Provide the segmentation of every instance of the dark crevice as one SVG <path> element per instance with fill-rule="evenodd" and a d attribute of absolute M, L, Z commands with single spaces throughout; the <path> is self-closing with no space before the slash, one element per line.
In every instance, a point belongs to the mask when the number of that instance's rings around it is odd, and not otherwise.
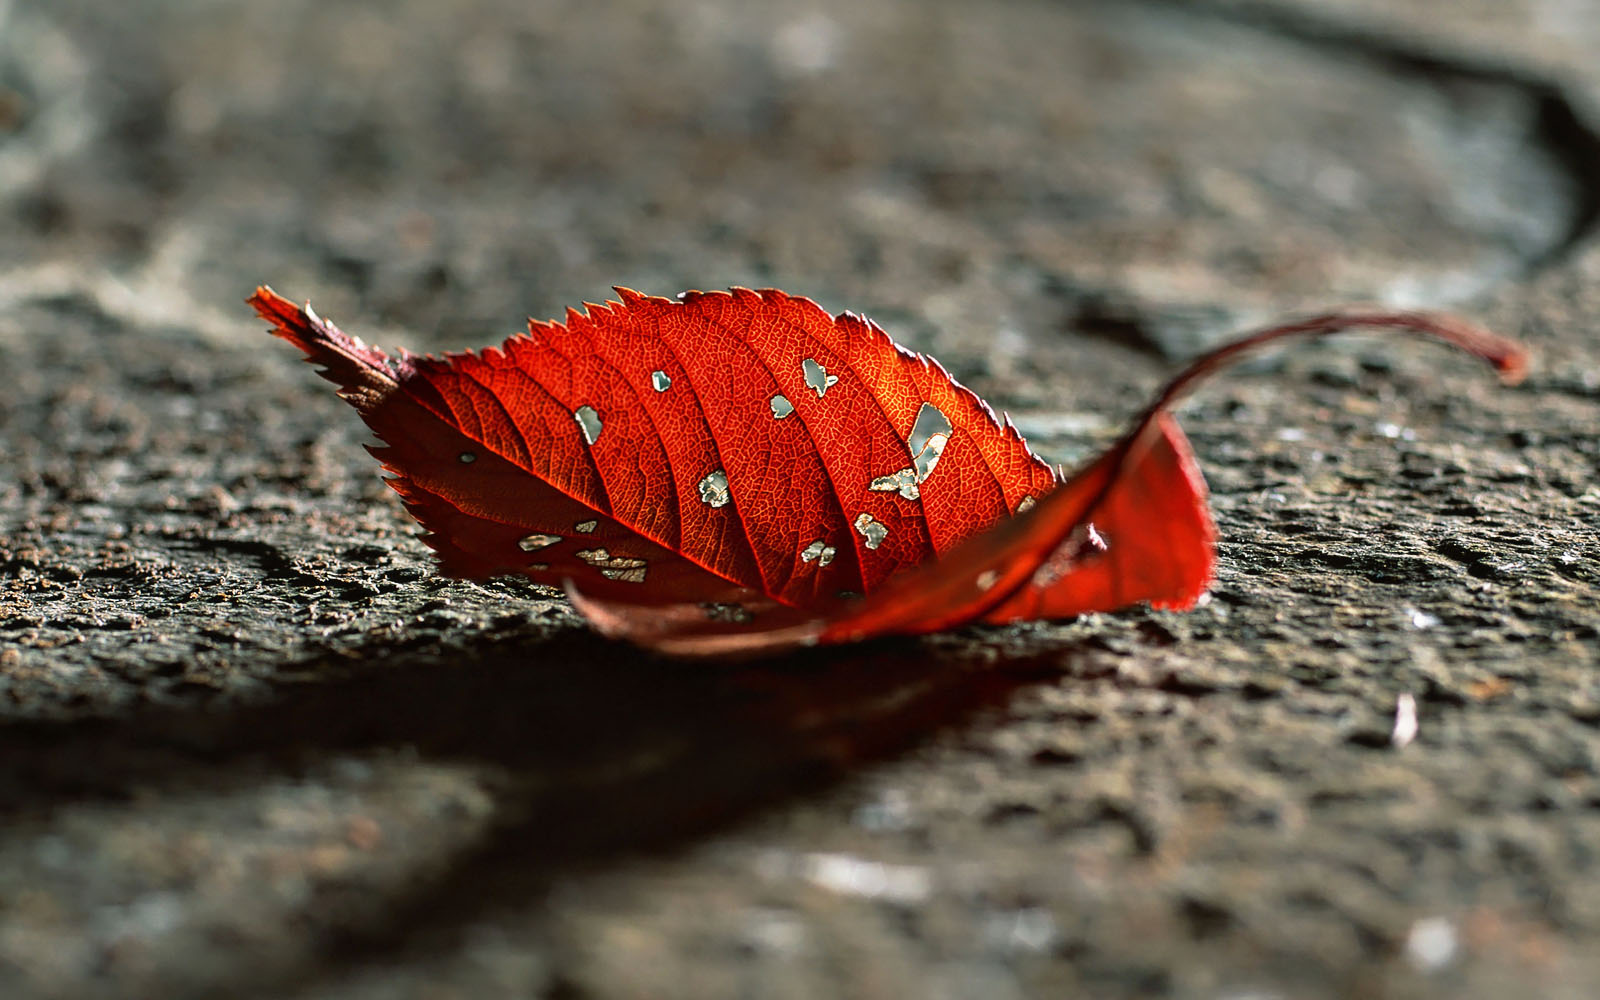
<path fill-rule="evenodd" d="M 1447 42 L 1431 48 L 1428 41 L 1400 36 L 1365 24 L 1342 21 L 1304 8 L 1257 2 L 1143 0 L 1149 5 L 1180 9 L 1185 13 L 1217 19 L 1311 46 L 1341 57 L 1363 61 L 1395 74 L 1421 78 L 1438 87 L 1463 84 L 1489 85 L 1519 91 L 1537 112 L 1533 129 L 1535 137 L 1568 175 L 1574 194 L 1574 206 L 1565 231 L 1547 246 L 1525 259 L 1521 277 L 1530 276 L 1562 262 L 1600 229 L 1600 125 L 1586 120 L 1561 82 L 1540 75 L 1528 67 L 1509 62 L 1502 63 L 1447 48 Z"/>

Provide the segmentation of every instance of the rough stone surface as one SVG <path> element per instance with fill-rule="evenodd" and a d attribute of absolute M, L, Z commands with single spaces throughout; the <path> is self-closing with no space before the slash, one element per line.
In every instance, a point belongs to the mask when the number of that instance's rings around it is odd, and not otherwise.
<path fill-rule="evenodd" d="M 1378 997 L 1591 997 L 1600 978 L 1600 317 L 1600 76 L 1593 58 L 1600 7 L 1570 0 L 1212 2 L 1193 4 L 816 0 L 808 5 L 480 0 L 359 3 L 0 1 L 0 756 L 0 995 L 11 997 Z M 1511 391 L 1433 347 L 1358 339 L 1299 351 L 1229 376 L 1184 409 L 1223 531 L 1221 575 L 1205 607 L 937 636 L 735 669 L 654 662 L 594 638 L 555 594 L 515 581 L 442 581 L 364 452 L 357 420 L 239 302 L 263 280 L 371 339 L 421 350 L 478 346 L 622 283 L 648 291 L 770 284 L 871 315 L 1015 416 L 1042 453 L 1072 463 L 1103 443 L 1178 356 L 1248 320 L 1355 299 L 1454 305 L 1530 342 L 1539 358 L 1529 382 Z M 1417 705 L 1417 739 L 1394 746 L 1397 704 Z"/>

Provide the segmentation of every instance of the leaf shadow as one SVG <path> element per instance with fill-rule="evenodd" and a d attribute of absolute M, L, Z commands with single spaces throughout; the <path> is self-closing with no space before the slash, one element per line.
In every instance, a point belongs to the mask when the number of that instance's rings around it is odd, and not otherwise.
<path fill-rule="evenodd" d="M 317 967 L 283 971 L 292 980 L 435 945 L 494 909 L 529 906 L 556 876 L 605 867 L 631 855 L 672 849 L 842 780 L 866 765 L 892 757 L 1005 702 L 1021 687 L 1067 670 L 1074 650 L 1059 645 L 1010 653 L 964 639 L 888 640 L 733 666 L 663 661 L 581 630 L 491 626 L 464 639 L 425 643 L 386 637 L 355 649 L 324 650 L 282 665 L 283 682 L 261 703 L 143 709 L 111 720 L 18 723 L 0 727 L 0 750 L 9 762 L 0 782 L 0 817 L 93 799 L 120 799 L 153 785 L 228 780 L 229 765 L 269 763 L 279 768 L 305 768 L 336 754 L 407 745 L 427 760 L 483 762 L 499 775 L 497 825 L 480 841 L 360 917 L 325 927 Z M 284 981 L 259 984 L 264 995 L 280 995 Z"/>

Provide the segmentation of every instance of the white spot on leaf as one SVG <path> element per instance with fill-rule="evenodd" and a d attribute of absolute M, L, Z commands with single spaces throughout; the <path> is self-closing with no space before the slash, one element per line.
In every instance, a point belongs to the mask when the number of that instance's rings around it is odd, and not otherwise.
<path fill-rule="evenodd" d="M 887 527 L 875 519 L 871 514 L 863 512 L 858 515 L 854 522 L 855 530 L 865 538 L 865 548 L 876 550 L 886 537 L 888 532 Z"/>
<path fill-rule="evenodd" d="M 702 501 L 714 508 L 719 508 L 728 504 L 731 498 L 728 481 L 724 472 L 719 469 L 709 474 L 696 485 Z"/>
<path fill-rule="evenodd" d="M 791 402 L 781 394 L 771 397 L 770 404 L 773 415 L 775 419 L 783 419 L 790 415 L 794 412 L 794 408 Z"/>
<path fill-rule="evenodd" d="M 801 553 L 802 561 L 809 563 L 814 561 L 818 563 L 819 567 L 824 567 L 830 564 L 836 554 L 836 549 L 832 546 L 827 545 L 822 539 L 811 542 Z"/>
<path fill-rule="evenodd" d="M 926 480 L 936 466 L 953 431 L 952 425 L 944 413 L 931 403 L 925 403 L 919 409 L 908 440 L 908 447 L 913 456 L 916 470 L 916 482 L 920 483 Z"/>
<path fill-rule="evenodd" d="M 838 376 L 828 374 L 825 368 L 813 358 L 805 358 L 802 364 L 802 371 L 806 385 L 816 391 L 818 397 L 822 398 L 828 388 L 838 382 Z"/>
<path fill-rule="evenodd" d="M 1079 565 L 1100 555 L 1109 550 L 1109 544 L 1091 522 L 1074 529 L 1035 571 L 1031 581 L 1034 586 L 1044 588 L 1052 586 L 1060 579 Z"/>
<path fill-rule="evenodd" d="M 992 588 L 998 580 L 999 576 L 998 572 L 994 570 L 987 570 L 979 574 L 976 580 L 976 584 L 980 591 L 986 591 Z"/>
<path fill-rule="evenodd" d="M 906 468 L 887 476 L 879 477 L 871 481 L 868 488 L 873 491 L 892 492 L 898 491 L 901 496 L 907 499 L 919 499 L 920 492 L 915 468 Z"/>
<path fill-rule="evenodd" d="M 574 413 L 574 417 L 579 425 L 586 443 L 592 446 L 598 439 L 602 430 L 602 422 L 596 410 L 590 406 L 585 405 L 579 407 Z"/>
<path fill-rule="evenodd" d="M 529 534 L 518 541 L 519 548 L 525 552 L 537 551 L 555 544 L 562 540 L 561 536 L 546 534 Z"/>
<path fill-rule="evenodd" d="M 1084 537 L 1087 548 L 1097 553 L 1108 551 L 1109 545 L 1104 536 L 1098 531 L 1093 523 L 1089 523 L 1084 526 Z"/>
<path fill-rule="evenodd" d="M 899 493 L 903 498 L 916 500 L 920 497 L 920 486 L 931 474 L 939 460 L 952 432 L 952 426 L 944 413 L 931 403 L 924 403 L 919 410 L 907 441 L 908 448 L 913 457 L 913 466 L 873 479 L 868 490 Z"/>
<path fill-rule="evenodd" d="M 470 464 L 476 461 L 477 457 L 475 453 L 468 451 L 459 453 L 458 460 L 461 464 Z"/>
<path fill-rule="evenodd" d="M 598 524 L 598 520 L 590 520 L 577 523 L 574 527 L 574 530 L 579 533 L 593 533 L 596 529 Z"/>
<path fill-rule="evenodd" d="M 655 391 L 660 392 L 664 392 L 672 386 L 672 379 L 663 371 L 657 370 L 652 372 L 651 377 L 651 384 Z"/>
<path fill-rule="evenodd" d="M 741 605 L 734 603 L 721 603 L 705 602 L 700 605 L 708 620 L 713 621 L 742 624 L 750 622 L 752 618 L 751 613 Z"/>
<path fill-rule="evenodd" d="M 923 449 L 916 453 L 915 462 L 917 483 L 921 483 L 929 477 L 937 464 L 949 439 L 949 434 L 935 434 L 928 441 Z"/>
<path fill-rule="evenodd" d="M 1018 514 L 1024 513 L 1033 508 L 1036 504 L 1035 498 L 1031 496 L 1026 496 L 1019 503 L 1016 510 Z"/>
<path fill-rule="evenodd" d="M 645 581 L 648 567 L 646 561 L 642 559 L 631 559 L 615 558 L 609 564 L 601 569 L 601 573 L 606 578 L 623 582 L 641 583 Z"/>
<path fill-rule="evenodd" d="M 578 551 L 577 557 L 590 565 L 600 569 L 602 575 L 609 579 L 627 582 L 644 582 L 648 565 L 645 559 L 620 556 L 612 557 L 606 548 Z"/>

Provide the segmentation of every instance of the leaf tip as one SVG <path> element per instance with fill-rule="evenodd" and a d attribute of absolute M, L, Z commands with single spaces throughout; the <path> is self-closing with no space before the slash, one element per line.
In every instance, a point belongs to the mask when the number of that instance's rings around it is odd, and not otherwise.
<path fill-rule="evenodd" d="M 340 386 L 340 395 L 366 413 L 395 388 L 397 376 L 388 355 L 341 331 L 337 326 L 317 315 L 309 306 L 298 306 L 266 285 L 260 285 L 246 301 L 260 317 L 273 325 L 272 334 L 297 346 L 310 362 L 320 366 L 319 374 Z"/>
<path fill-rule="evenodd" d="M 253 308 L 260 317 L 281 327 L 291 325 L 301 320 L 301 310 L 293 303 L 279 294 L 269 286 L 262 284 L 244 301 Z"/>
<path fill-rule="evenodd" d="M 1529 352 L 1519 344 L 1507 342 L 1506 346 L 1510 349 L 1490 359 L 1502 383 L 1509 386 L 1519 384 L 1525 380 L 1529 369 Z"/>

